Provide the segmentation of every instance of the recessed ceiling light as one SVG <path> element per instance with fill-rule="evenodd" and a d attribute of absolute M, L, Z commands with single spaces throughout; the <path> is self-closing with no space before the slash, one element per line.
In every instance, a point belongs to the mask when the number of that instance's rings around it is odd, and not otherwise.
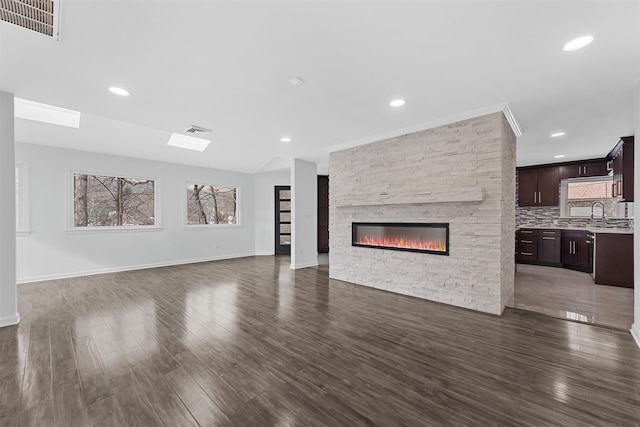
<path fill-rule="evenodd" d="M 554 158 L 563 158 L 566 156 L 563 154 L 559 154 L 561 155 L 555 155 Z"/>
<path fill-rule="evenodd" d="M 405 105 L 406 101 L 403 99 L 395 99 L 390 102 L 390 106 L 393 107 L 400 107 L 404 105 Z"/>
<path fill-rule="evenodd" d="M 594 38 L 591 36 L 583 36 L 572 40 L 565 44 L 563 48 L 564 51 L 572 51 L 580 49 L 588 45 L 592 42 Z"/>
<path fill-rule="evenodd" d="M 287 137 L 283 137 L 279 140 L 284 143 L 288 143 L 291 142 L 291 138 Z"/>
<path fill-rule="evenodd" d="M 173 133 L 170 139 L 167 144 L 168 145 L 191 150 L 202 152 L 206 149 L 210 142 L 209 140 Z"/>
<path fill-rule="evenodd" d="M 121 96 L 129 96 L 130 94 L 130 92 L 128 90 L 121 88 L 113 86 L 111 87 L 109 87 L 109 91 L 114 94 Z"/>
<path fill-rule="evenodd" d="M 550 137 L 556 138 L 557 137 L 563 136 L 567 133 L 560 131 L 558 132 L 557 132 L 550 134 Z"/>
<path fill-rule="evenodd" d="M 75 128 L 79 128 L 81 112 L 77 111 L 66 109 L 51 105 L 36 102 L 18 98 L 15 98 L 14 105 L 15 113 L 15 117 L 24 119 L 37 121 Z"/>

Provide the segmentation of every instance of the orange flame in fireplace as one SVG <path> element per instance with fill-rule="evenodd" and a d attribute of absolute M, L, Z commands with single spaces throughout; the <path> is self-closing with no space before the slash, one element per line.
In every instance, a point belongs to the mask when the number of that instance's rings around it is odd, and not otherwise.
<path fill-rule="evenodd" d="M 361 236 L 356 243 L 357 244 L 372 246 L 409 249 L 426 250 L 445 252 L 447 251 L 446 243 L 441 241 L 429 240 L 413 240 L 402 238 L 397 238 L 373 236 Z"/>

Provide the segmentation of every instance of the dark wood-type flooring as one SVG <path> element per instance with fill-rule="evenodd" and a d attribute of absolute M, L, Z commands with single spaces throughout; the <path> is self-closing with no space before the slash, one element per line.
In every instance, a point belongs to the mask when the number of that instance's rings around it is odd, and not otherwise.
<path fill-rule="evenodd" d="M 328 279 L 327 266 L 290 271 L 288 258 L 252 257 L 239 259 L 19 285 L 19 309 L 23 321 L 17 326 L 0 329 L 0 426 L 105 426 L 128 425 L 153 426 L 329 426 L 560 425 L 564 426 L 640 425 L 640 352 L 629 333 L 567 321 L 509 308 L 501 318 Z"/>

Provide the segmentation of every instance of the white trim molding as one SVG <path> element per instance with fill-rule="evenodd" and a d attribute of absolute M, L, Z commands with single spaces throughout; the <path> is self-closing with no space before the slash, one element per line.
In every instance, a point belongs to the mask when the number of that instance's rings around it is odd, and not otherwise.
<path fill-rule="evenodd" d="M 630 332 L 635 341 L 639 348 L 640 346 L 640 324 L 638 323 L 634 323 L 631 328 Z"/>
<path fill-rule="evenodd" d="M 0 318 L 0 328 L 16 325 L 20 322 L 20 317 L 19 313 L 17 313 L 13 316 L 2 318 Z"/>
<path fill-rule="evenodd" d="M 509 123 L 516 137 L 522 136 L 522 132 L 517 122 L 508 102 L 505 102 L 458 114 L 453 115 L 390 131 L 327 147 L 325 151 L 332 152 L 339 151 L 367 144 L 397 137 L 403 135 L 434 128 L 498 112 L 502 112 Z"/>
<path fill-rule="evenodd" d="M 319 265 L 317 261 L 313 261 L 313 262 L 306 263 L 295 265 L 295 267 L 292 263 L 290 266 L 291 269 L 300 269 L 312 267 L 315 267 Z"/>
<path fill-rule="evenodd" d="M 253 252 L 247 253 L 232 254 L 208 257 L 182 260 L 144 264 L 136 265 L 83 271 L 79 271 L 67 273 L 18 278 L 17 283 L 20 284 L 70 278 L 77 277 L 111 273 L 115 273 L 129 271 L 163 267 L 197 263 L 221 260 L 254 256 Z"/>

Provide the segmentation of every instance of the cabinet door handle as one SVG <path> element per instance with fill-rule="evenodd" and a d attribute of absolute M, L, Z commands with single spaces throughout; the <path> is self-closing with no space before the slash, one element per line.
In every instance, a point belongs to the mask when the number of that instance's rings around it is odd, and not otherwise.
<path fill-rule="evenodd" d="M 534 204 L 537 203 L 537 192 L 534 191 Z"/>
<path fill-rule="evenodd" d="M 553 237 L 542 237 L 543 240 L 554 240 L 557 238 Z"/>
<path fill-rule="evenodd" d="M 520 233 L 525 234 L 531 234 L 534 232 L 531 230 L 520 230 Z"/>
<path fill-rule="evenodd" d="M 587 172 L 587 168 L 586 164 L 583 168 L 583 172 L 586 176 Z"/>
<path fill-rule="evenodd" d="M 538 203 L 541 203 L 541 192 L 538 192 Z"/>
<path fill-rule="evenodd" d="M 533 243 L 533 241 L 527 240 L 520 240 L 521 243 Z"/>
<path fill-rule="evenodd" d="M 521 252 L 521 255 L 527 255 L 531 256 L 534 254 L 526 252 Z"/>
<path fill-rule="evenodd" d="M 612 197 L 615 197 L 616 195 L 615 186 L 616 188 L 616 184 L 614 181 L 612 184 Z"/>

